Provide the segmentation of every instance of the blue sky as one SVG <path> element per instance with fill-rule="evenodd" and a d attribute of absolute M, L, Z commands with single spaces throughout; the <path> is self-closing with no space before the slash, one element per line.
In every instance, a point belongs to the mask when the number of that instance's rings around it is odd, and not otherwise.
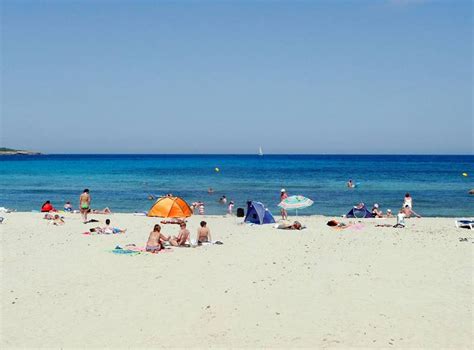
<path fill-rule="evenodd" d="M 450 153 L 473 154 L 472 75 L 472 5 L 470 1 L 386 0 L 374 1 L 220 1 L 165 2 L 159 1 L 4 1 L 2 5 L 2 93 L 1 146 L 34 149 L 49 153 L 256 153 L 260 144 L 266 153 Z"/>

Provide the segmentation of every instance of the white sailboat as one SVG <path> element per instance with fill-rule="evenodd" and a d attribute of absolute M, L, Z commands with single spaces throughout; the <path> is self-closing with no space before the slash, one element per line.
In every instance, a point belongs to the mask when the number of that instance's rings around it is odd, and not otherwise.
<path fill-rule="evenodd" d="M 260 145 L 258 155 L 261 156 L 265 155 L 263 153 L 263 152 L 262 148 Z"/>

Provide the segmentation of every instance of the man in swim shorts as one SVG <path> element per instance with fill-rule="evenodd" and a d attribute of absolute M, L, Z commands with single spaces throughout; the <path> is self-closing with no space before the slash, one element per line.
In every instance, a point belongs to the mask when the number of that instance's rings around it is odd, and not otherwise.
<path fill-rule="evenodd" d="M 205 242 L 211 242 L 211 235 L 210 230 L 207 226 L 207 224 L 205 221 L 201 221 L 200 224 L 200 226 L 197 231 L 197 243 L 199 244 Z"/>
<path fill-rule="evenodd" d="M 190 234 L 189 230 L 187 230 L 186 225 L 186 223 L 181 223 L 180 225 L 180 229 L 179 233 L 177 237 L 175 236 L 169 239 L 170 244 L 174 246 L 184 246 L 186 243 L 188 239 Z"/>
<path fill-rule="evenodd" d="M 91 198 L 89 194 L 89 189 L 84 189 L 83 193 L 80 195 L 79 202 L 79 206 L 81 214 L 83 220 L 83 224 L 88 222 L 87 217 L 87 215 L 90 209 Z"/>

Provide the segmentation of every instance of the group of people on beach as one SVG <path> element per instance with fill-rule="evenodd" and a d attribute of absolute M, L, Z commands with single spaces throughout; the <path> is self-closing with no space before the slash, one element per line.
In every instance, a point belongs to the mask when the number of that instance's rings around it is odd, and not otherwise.
<path fill-rule="evenodd" d="M 155 253 L 159 251 L 165 247 L 165 245 L 169 245 L 177 247 L 187 246 L 190 241 L 190 232 L 187 228 L 187 224 L 184 221 L 179 224 L 180 228 L 177 236 L 167 236 L 161 233 L 161 226 L 158 224 L 154 225 L 153 231 L 150 234 L 145 248 L 147 252 Z M 197 231 L 196 244 L 199 245 L 204 243 L 208 243 L 212 242 L 211 233 L 206 221 L 201 221 L 200 226 Z"/>
<path fill-rule="evenodd" d="M 80 212 L 84 224 L 90 222 L 87 218 L 89 214 L 112 214 L 112 211 L 107 207 L 101 210 L 97 209 L 91 209 L 91 198 L 89 189 L 84 189 L 83 193 L 79 196 L 79 211 L 75 211 L 70 201 L 67 201 L 64 205 L 63 210 L 66 212 L 72 212 L 70 213 Z M 46 200 L 41 207 L 40 211 L 46 213 L 52 213 L 60 211 L 55 208 L 52 204 L 50 200 Z M 45 215 L 44 219 L 49 219 L 49 215 Z"/>

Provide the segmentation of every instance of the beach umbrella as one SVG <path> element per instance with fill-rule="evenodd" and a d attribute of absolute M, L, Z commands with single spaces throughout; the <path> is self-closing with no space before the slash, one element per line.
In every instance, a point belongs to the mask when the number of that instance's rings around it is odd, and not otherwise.
<path fill-rule="evenodd" d="M 295 209 L 296 211 L 296 216 L 297 214 L 297 210 L 306 208 L 312 205 L 314 202 L 310 199 L 301 195 L 293 195 L 295 196 L 290 196 L 286 198 L 278 204 L 278 206 L 284 209 Z"/>
<path fill-rule="evenodd" d="M 192 215 L 192 211 L 190 207 L 185 200 L 179 197 L 162 197 L 157 200 L 150 209 L 147 216 L 159 217 L 170 218 L 181 218 L 188 217 Z"/>

